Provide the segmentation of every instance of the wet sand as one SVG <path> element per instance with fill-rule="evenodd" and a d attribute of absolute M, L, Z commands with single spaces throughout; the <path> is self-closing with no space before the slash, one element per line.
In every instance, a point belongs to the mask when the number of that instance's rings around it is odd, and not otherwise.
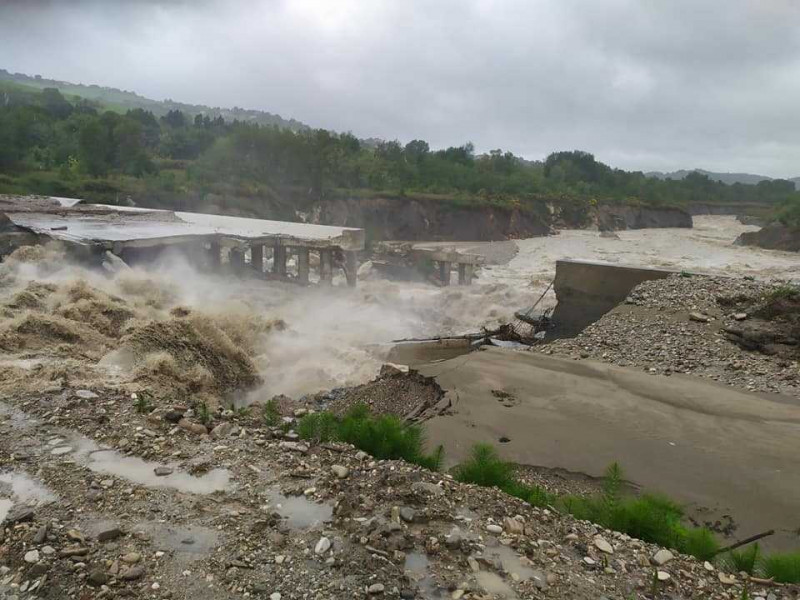
<path fill-rule="evenodd" d="M 421 372 L 436 379 L 456 400 L 454 415 L 436 417 L 425 424 L 430 444 L 444 444 L 448 462 L 454 463 L 464 459 L 474 442 L 492 442 L 506 459 L 523 464 L 563 468 L 599 477 L 611 461 L 620 461 L 628 479 L 649 491 L 661 491 L 690 506 L 688 513 L 703 521 L 714 521 L 730 514 L 739 526 L 733 537 L 740 538 L 773 528 L 779 532 L 763 544 L 769 548 L 795 549 L 800 541 L 797 530 L 800 526 L 800 471 L 796 468 L 800 434 L 800 402 L 790 397 L 752 394 L 688 376 L 658 376 L 587 361 L 563 360 L 531 353 L 489 348 L 422 368 Z M 500 402 L 490 391 L 503 389 L 517 400 Z M 497 443 L 501 437 L 511 438 L 508 443 Z"/>

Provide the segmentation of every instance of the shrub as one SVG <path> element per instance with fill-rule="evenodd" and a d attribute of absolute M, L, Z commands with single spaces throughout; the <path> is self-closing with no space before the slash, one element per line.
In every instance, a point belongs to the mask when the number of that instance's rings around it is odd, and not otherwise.
<path fill-rule="evenodd" d="M 308 414 L 302 417 L 298 425 L 298 434 L 303 439 L 311 441 L 315 443 L 325 443 L 337 439 L 338 434 L 337 432 L 338 422 L 333 414 L 326 412 Z"/>
<path fill-rule="evenodd" d="M 277 426 L 280 421 L 281 416 L 277 402 L 273 397 L 265 403 L 263 410 L 263 418 L 266 425 L 272 427 Z"/>
<path fill-rule="evenodd" d="M 778 554 L 773 554 L 766 557 L 763 562 L 764 573 L 767 577 L 772 578 L 777 582 L 782 583 L 800 583 L 800 551 Z"/>
<path fill-rule="evenodd" d="M 710 530 L 706 528 L 699 528 L 695 529 L 691 529 L 685 532 L 683 546 L 680 550 L 685 553 L 693 556 L 700 560 L 711 561 L 719 552 L 720 547 L 719 543 Z"/>
<path fill-rule="evenodd" d="M 301 438 L 319 443 L 336 440 L 349 443 L 379 459 L 401 459 L 434 470 L 440 469 L 444 458 L 444 449 L 440 445 L 433 453 L 427 454 L 423 451 L 424 443 L 424 433 L 420 426 L 406 423 L 396 416 L 390 415 L 373 416 L 365 405 L 357 405 L 350 409 L 341 419 L 329 412 L 316 413 L 304 416 L 298 425 L 298 433 Z"/>
<path fill-rule="evenodd" d="M 484 487 L 496 487 L 508 494 L 524 500 L 534 506 L 546 506 L 554 503 L 555 497 L 539 486 L 529 486 L 518 481 L 515 475 L 515 464 L 502 460 L 490 444 L 476 444 L 472 449 L 470 458 L 455 469 L 454 476 L 458 481 L 475 484 Z"/>
<path fill-rule="evenodd" d="M 758 543 L 739 551 L 735 550 L 728 553 L 722 560 L 722 564 L 726 569 L 736 573 L 743 572 L 753 575 L 760 569 L 762 558 Z"/>
<path fill-rule="evenodd" d="M 458 481 L 475 484 L 484 487 L 496 487 L 505 491 L 513 488 L 516 483 L 513 464 L 503 461 L 497 454 L 494 448 L 488 444 L 476 444 L 472 449 L 470 458 L 455 469 L 454 476 Z"/>

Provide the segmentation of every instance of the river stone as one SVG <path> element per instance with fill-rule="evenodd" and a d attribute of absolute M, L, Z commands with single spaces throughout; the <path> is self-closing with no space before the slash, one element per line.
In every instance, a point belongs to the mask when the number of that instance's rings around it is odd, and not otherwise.
<path fill-rule="evenodd" d="M 347 467 L 340 465 L 334 465 L 330 468 L 332 472 L 337 478 L 342 479 L 346 478 L 349 474 L 349 470 Z"/>
<path fill-rule="evenodd" d="M 488 532 L 498 534 L 502 533 L 503 529 L 502 527 L 496 524 L 488 524 L 486 528 Z"/>
<path fill-rule="evenodd" d="M 412 491 L 418 493 L 425 493 L 430 494 L 436 496 L 442 496 L 445 492 L 443 488 L 435 484 L 427 482 L 414 482 L 411 486 Z"/>
<path fill-rule="evenodd" d="M 372 595 L 381 594 L 383 593 L 385 589 L 384 585 L 380 583 L 376 583 L 369 586 L 368 591 L 368 593 Z"/>
<path fill-rule="evenodd" d="M 607 554 L 614 554 L 614 550 L 610 543 L 600 536 L 597 536 L 594 540 L 594 545 L 601 551 Z"/>
<path fill-rule="evenodd" d="M 70 446 L 60 446 L 62 447 L 57 447 L 52 450 L 51 449 L 51 454 L 55 456 L 59 456 L 67 454 L 73 451 L 73 448 Z"/>
<path fill-rule="evenodd" d="M 670 574 L 664 571 L 659 570 L 657 573 L 657 577 L 658 581 L 660 581 L 664 582 L 670 580 L 671 577 Z"/>
<path fill-rule="evenodd" d="M 653 556 L 653 561 L 656 565 L 661 566 L 666 564 L 674 559 L 674 555 L 670 551 L 665 549 L 661 549 Z"/>
<path fill-rule="evenodd" d="M 211 437 L 217 439 L 225 438 L 229 435 L 234 427 L 232 423 L 228 422 L 223 422 L 215 427 L 211 432 Z"/>
<path fill-rule="evenodd" d="M 38 562 L 40 558 L 38 550 L 32 550 L 25 553 L 24 557 L 24 561 L 30 564 L 34 564 Z"/>
<path fill-rule="evenodd" d="M 75 391 L 75 395 L 82 399 L 91 399 L 98 398 L 97 394 L 89 390 L 83 389 Z"/>
<path fill-rule="evenodd" d="M 122 574 L 121 579 L 128 581 L 136 580 L 141 578 L 143 576 L 145 571 L 143 566 L 134 566 L 129 569 Z"/>
<path fill-rule="evenodd" d="M 91 572 L 88 577 L 87 580 L 90 585 L 94 587 L 99 587 L 106 584 L 109 578 L 107 574 L 100 569 L 96 569 Z"/>
<path fill-rule="evenodd" d="M 317 544 L 316 543 L 315 552 L 317 555 L 321 555 L 325 553 L 330 549 L 331 545 L 331 541 L 326 537 L 321 537 Z"/>
<path fill-rule="evenodd" d="M 173 469 L 169 467 L 163 466 L 159 466 L 154 469 L 154 474 L 159 477 L 168 476 L 173 473 Z"/>
<path fill-rule="evenodd" d="M 414 521 L 416 515 L 414 509 L 407 507 L 401 507 L 399 510 L 399 515 L 402 520 L 408 523 L 410 523 Z"/>

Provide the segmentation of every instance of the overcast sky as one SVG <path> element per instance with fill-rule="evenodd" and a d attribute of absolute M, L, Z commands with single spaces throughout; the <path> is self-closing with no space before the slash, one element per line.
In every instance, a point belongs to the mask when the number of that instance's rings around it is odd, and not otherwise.
<path fill-rule="evenodd" d="M 746 171 L 775 176 L 800 176 L 800 2 L 789 0 L 205 0 L 82 1 L 0 0 L 0 68 L 57 79 L 119 87 L 158 99 L 262 109 L 315 126 L 405 142 L 420 137 L 439 147 L 472 141 L 479 152 L 499 147 L 533 160 L 554 150 L 585 149 L 611 165 L 630 169 L 663 170 L 698 167 L 722 171 Z"/>

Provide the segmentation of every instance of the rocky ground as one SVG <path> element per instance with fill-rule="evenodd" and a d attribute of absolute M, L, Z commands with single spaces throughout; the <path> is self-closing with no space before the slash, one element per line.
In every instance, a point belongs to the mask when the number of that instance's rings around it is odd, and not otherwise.
<path fill-rule="evenodd" d="M 548 510 L 536 509 L 496 491 L 457 483 L 448 476 L 394 461 L 375 461 L 355 449 L 331 445 L 309 447 L 281 429 L 266 426 L 258 410 L 215 413 L 206 427 L 186 406 L 159 406 L 148 414 L 138 412 L 130 397 L 106 389 L 80 390 L 66 388 L 57 393 L 7 398 L 0 408 L 0 491 L 3 526 L 0 542 L 0 598 L 265 598 L 276 599 L 359 598 L 740 598 L 743 577 L 724 574 L 713 567 Z M 770 598 L 795 597 L 794 588 L 750 582 L 750 593 Z"/>
<path fill-rule="evenodd" d="M 752 391 L 782 393 L 800 397 L 800 371 L 796 338 L 786 335 L 776 340 L 775 329 L 784 326 L 764 316 L 765 299 L 775 290 L 784 286 L 780 282 L 768 283 L 748 279 L 698 276 L 684 277 L 676 275 L 663 280 L 644 282 L 635 288 L 625 302 L 588 327 L 575 338 L 558 340 L 540 348 L 543 353 L 604 361 L 622 366 L 640 368 L 655 374 L 684 374 L 700 376 Z M 742 342 L 742 331 L 756 332 L 755 338 L 764 337 L 771 338 L 757 348 Z"/>

